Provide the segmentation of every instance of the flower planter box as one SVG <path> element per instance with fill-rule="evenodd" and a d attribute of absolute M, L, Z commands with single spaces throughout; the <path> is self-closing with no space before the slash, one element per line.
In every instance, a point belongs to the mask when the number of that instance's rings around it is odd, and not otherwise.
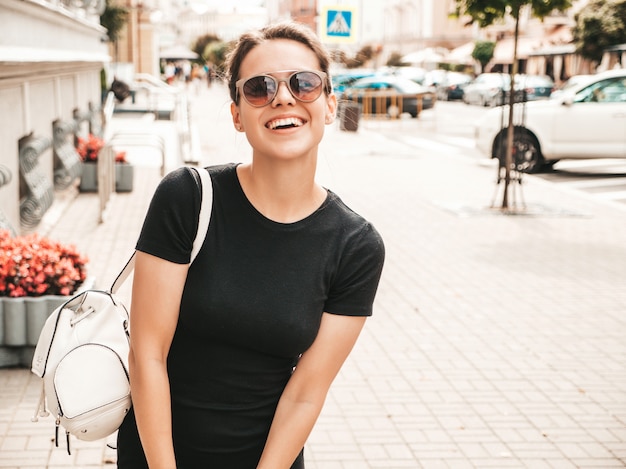
<path fill-rule="evenodd" d="M 129 192 L 133 190 L 134 166 L 128 163 L 115 163 L 115 170 L 116 192 Z M 98 189 L 97 162 L 83 162 L 83 169 L 79 188 L 81 192 L 96 192 Z"/>
<path fill-rule="evenodd" d="M 49 315 L 59 306 L 74 296 L 47 295 L 39 297 L 20 297 L 16 298 L 0 297 L 0 368 L 7 367 L 30 367 L 35 348 L 42 328 Z M 88 277 L 79 288 L 76 293 L 94 288 L 95 278 Z"/>
<path fill-rule="evenodd" d="M 115 182 L 116 192 L 131 192 L 133 188 L 134 168 L 132 164 L 126 163 L 115 163 Z"/>
<path fill-rule="evenodd" d="M 79 188 L 81 192 L 96 192 L 98 188 L 97 169 L 97 162 L 82 162 L 82 173 Z"/>

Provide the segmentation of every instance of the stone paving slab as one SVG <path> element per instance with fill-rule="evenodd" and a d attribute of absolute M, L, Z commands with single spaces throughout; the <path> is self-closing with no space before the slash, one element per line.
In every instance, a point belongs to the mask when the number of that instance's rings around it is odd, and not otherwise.
<path fill-rule="evenodd" d="M 343 132 L 332 126 L 320 150 L 319 179 L 375 224 L 386 242 L 387 258 L 374 314 L 332 388 L 325 407 L 306 447 L 307 469 L 492 468 L 626 468 L 626 250 L 626 212 L 568 192 L 530 176 L 525 179 L 524 196 L 530 207 L 550 207 L 531 216 L 483 215 L 492 200 L 495 181 L 493 168 L 459 154 L 444 155 L 417 149 L 376 131 L 380 125 L 363 122 L 358 132 Z M 113 467 L 116 454 L 102 442 L 88 443 L 72 440 L 73 456 L 51 444 L 52 422 L 30 423 L 38 392 L 36 380 L 27 370 L 0 370 L 0 468 Z M 150 196 L 160 177 L 157 166 L 138 166 L 134 191 L 114 197 L 107 221 L 97 224 L 95 195 L 79 194 L 48 234 L 66 242 L 74 242 L 91 257 L 90 267 L 101 282 L 112 280 L 134 245 Z M 227 94 L 216 84 L 192 97 L 190 104 L 204 165 L 249 159 L 249 145 L 230 125 Z M 421 132 L 424 123 L 402 122 L 402 132 Z"/>

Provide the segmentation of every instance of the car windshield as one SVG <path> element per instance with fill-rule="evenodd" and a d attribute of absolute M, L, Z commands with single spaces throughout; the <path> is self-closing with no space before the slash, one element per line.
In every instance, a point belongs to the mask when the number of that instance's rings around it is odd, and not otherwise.
<path fill-rule="evenodd" d="M 626 102 L 626 77 L 616 77 L 596 82 L 584 88 L 577 93 L 574 98 L 574 102 L 596 102 L 605 103 L 609 102 L 613 103 L 618 102 Z"/>
<path fill-rule="evenodd" d="M 572 77 L 563 84 L 560 88 L 561 90 L 565 90 L 582 85 L 590 80 L 594 77 L 591 75 L 578 75 Z"/>

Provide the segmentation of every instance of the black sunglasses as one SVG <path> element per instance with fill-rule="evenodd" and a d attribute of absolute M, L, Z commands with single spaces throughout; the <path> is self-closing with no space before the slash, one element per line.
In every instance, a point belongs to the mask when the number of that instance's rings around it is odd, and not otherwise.
<path fill-rule="evenodd" d="M 322 92 L 326 73 L 319 71 L 295 71 L 289 75 L 286 79 L 278 79 L 268 74 L 264 74 L 238 80 L 236 83 L 236 88 L 248 103 L 254 107 L 262 107 L 268 105 L 275 97 L 278 91 L 279 84 L 284 81 L 293 97 L 302 102 L 308 103 L 317 100 Z M 274 73 L 283 73 L 281 72 L 271 72 Z"/>

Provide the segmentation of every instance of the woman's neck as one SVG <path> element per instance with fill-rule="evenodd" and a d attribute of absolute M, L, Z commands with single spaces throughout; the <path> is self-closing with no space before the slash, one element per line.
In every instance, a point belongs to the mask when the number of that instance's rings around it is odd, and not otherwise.
<path fill-rule="evenodd" d="M 258 211 L 271 220 L 282 223 L 292 223 L 307 217 L 321 206 L 327 195 L 326 190 L 315 183 L 315 164 L 304 164 L 300 161 L 282 161 L 269 163 L 256 161 L 252 158 L 254 162 L 237 166 L 237 173 L 242 188 L 249 201 Z"/>

